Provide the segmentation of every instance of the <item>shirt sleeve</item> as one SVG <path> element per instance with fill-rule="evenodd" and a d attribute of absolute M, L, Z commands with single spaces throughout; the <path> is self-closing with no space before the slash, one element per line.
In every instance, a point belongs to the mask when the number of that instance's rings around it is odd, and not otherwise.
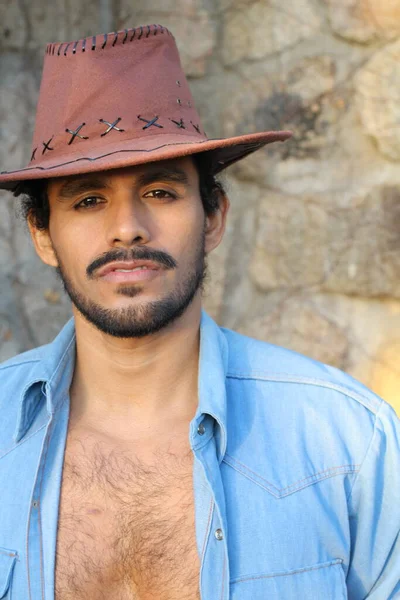
<path fill-rule="evenodd" d="M 349 497 L 349 521 L 351 540 L 351 556 L 347 580 L 348 596 L 349 600 L 389 600 L 400 599 L 400 422 L 394 411 L 386 402 L 382 402 L 376 417 L 373 435 L 363 462 Z"/>

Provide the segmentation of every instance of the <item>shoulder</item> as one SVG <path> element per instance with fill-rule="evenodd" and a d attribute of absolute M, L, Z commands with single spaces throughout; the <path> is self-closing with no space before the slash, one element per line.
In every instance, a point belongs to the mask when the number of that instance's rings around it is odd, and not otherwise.
<path fill-rule="evenodd" d="M 276 489 L 292 490 L 291 481 L 314 482 L 319 479 L 344 472 L 358 472 L 375 440 L 386 440 L 381 446 L 378 462 L 383 466 L 389 454 L 400 459 L 400 421 L 390 405 L 348 374 L 290 350 L 241 335 L 229 330 L 221 329 L 228 346 L 227 391 L 228 422 L 230 427 L 230 437 L 228 444 L 229 455 L 243 464 L 251 463 L 253 470 L 275 484 Z M 285 456 L 290 456 L 290 467 L 286 461 Z"/>
<path fill-rule="evenodd" d="M 384 401 L 360 382 L 341 370 L 285 348 L 242 335 L 229 329 L 221 328 L 228 344 L 229 352 L 229 359 L 227 376 L 232 379 L 255 381 L 262 386 L 263 382 L 269 387 L 273 385 L 296 389 L 295 396 L 303 401 L 307 396 L 317 394 L 332 398 L 337 402 L 341 396 L 346 398 L 375 415 L 379 412 Z"/>

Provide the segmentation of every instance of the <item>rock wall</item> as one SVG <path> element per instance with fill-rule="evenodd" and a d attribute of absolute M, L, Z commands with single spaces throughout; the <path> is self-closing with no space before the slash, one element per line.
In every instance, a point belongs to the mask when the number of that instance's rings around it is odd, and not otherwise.
<path fill-rule="evenodd" d="M 400 6 L 398 0 L 289 0 L 281 3 L 276 0 L 106 0 L 34 2 L 8 0 L 0 4 L 1 39 L 0 44 L 0 160 L 2 171 L 28 162 L 44 44 L 50 41 L 65 41 L 145 23 L 163 23 L 174 32 L 208 136 L 232 136 L 252 131 L 283 128 L 295 131 L 291 142 L 270 146 L 230 168 L 225 180 L 233 204 L 224 244 L 210 257 L 210 279 L 204 305 L 220 323 L 244 333 L 286 346 L 348 371 L 400 409 Z M 15 217 L 16 202 L 4 194 L 0 204 L 0 360 L 51 339 L 70 314 L 70 306 L 52 272 L 41 265 L 35 256 L 25 230 Z"/>

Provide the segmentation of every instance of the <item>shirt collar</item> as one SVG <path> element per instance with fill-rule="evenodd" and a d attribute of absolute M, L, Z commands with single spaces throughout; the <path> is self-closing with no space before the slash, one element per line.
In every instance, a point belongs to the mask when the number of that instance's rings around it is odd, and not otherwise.
<path fill-rule="evenodd" d="M 70 319 L 51 344 L 38 348 L 30 353 L 29 361 L 21 360 L 17 365 L 23 366 L 25 362 L 35 365 L 29 369 L 29 375 L 22 390 L 16 428 L 14 435 L 15 442 L 19 442 L 27 433 L 36 415 L 45 400 L 47 412 L 50 416 L 54 414 L 61 402 L 68 394 L 73 375 L 75 360 L 75 335 L 74 320 Z"/>
<path fill-rule="evenodd" d="M 74 322 L 71 318 L 60 332 L 53 342 L 34 351 L 34 367 L 30 371 L 30 376 L 22 391 L 14 439 L 18 443 L 28 431 L 42 403 L 46 400 L 46 408 L 49 416 L 54 414 L 61 403 L 68 394 L 73 374 L 75 362 L 75 333 Z M 220 462 L 225 454 L 227 441 L 226 430 L 226 392 L 225 381 L 228 357 L 228 347 L 226 339 L 218 325 L 202 310 L 200 330 L 200 348 L 198 384 L 199 400 L 198 408 L 190 431 L 193 447 L 198 441 L 197 430 L 205 415 L 211 416 L 217 424 L 216 437 Z M 35 387 L 38 393 L 33 393 Z"/>

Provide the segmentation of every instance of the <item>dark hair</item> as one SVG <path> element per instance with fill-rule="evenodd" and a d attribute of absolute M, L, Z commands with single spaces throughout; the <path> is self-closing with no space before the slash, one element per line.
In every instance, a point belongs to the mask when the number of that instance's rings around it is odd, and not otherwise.
<path fill-rule="evenodd" d="M 36 228 L 40 230 L 47 230 L 49 225 L 50 210 L 47 189 L 47 180 L 43 179 L 38 179 L 21 183 L 14 192 L 14 196 L 18 197 L 22 196 L 20 202 L 20 213 L 25 220 L 29 219 Z M 215 176 L 213 168 L 214 163 L 212 157 L 209 153 L 206 152 L 193 155 L 193 159 L 199 175 L 199 188 L 205 214 L 208 216 L 216 212 L 219 208 L 221 195 L 225 193 L 223 185 Z"/>

